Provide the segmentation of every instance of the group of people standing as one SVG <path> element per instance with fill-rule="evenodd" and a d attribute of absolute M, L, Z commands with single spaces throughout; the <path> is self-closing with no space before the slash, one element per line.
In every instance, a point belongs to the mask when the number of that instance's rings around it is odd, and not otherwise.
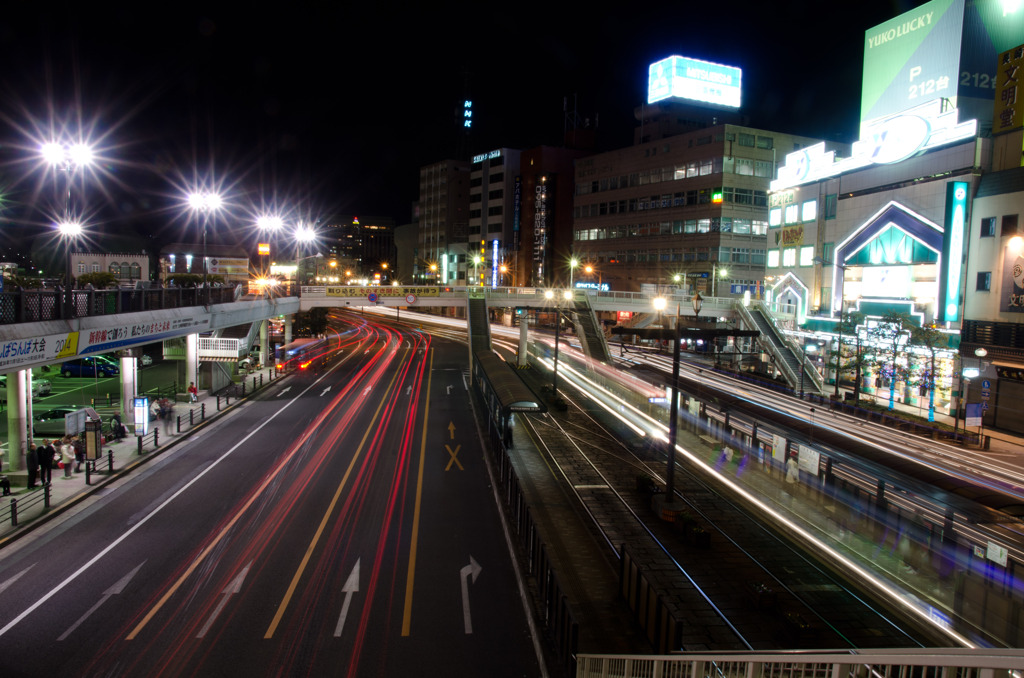
<path fill-rule="evenodd" d="M 71 478 L 73 472 L 80 472 L 85 459 L 85 448 L 84 443 L 79 436 L 66 436 L 62 439 L 48 440 L 43 440 L 33 453 L 27 454 L 28 480 L 28 488 L 35 488 L 38 480 L 43 485 L 52 482 L 52 472 L 54 468 L 63 469 L 65 478 Z"/>

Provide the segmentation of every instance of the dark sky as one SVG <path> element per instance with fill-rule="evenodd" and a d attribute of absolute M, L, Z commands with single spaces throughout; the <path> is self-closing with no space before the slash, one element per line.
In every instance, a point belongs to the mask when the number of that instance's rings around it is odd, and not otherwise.
<path fill-rule="evenodd" d="M 179 3 L 80 3 L 18 2 L 0 15 L 0 174 L 6 201 L 0 220 L 44 231 L 56 206 L 54 177 L 37 163 L 37 143 L 54 130 L 85 135 L 97 142 L 103 159 L 80 192 L 96 234 L 133 233 L 158 240 L 191 239 L 181 197 L 195 182 L 210 181 L 223 189 L 230 208 L 220 219 L 238 231 L 263 209 L 283 211 L 290 220 L 329 219 L 333 214 L 382 215 L 407 223 L 416 196 L 419 166 L 454 156 L 458 110 L 468 90 L 476 111 L 468 152 L 561 143 L 564 97 L 574 101 L 581 116 L 599 120 L 598 141 L 601 151 L 631 144 L 634 108 L 644 100 L 647 64 L 674 53 L 743 68 L 743 110 L 757 127 L 851 141 L 858 117 L 863 30 L 922 3 L 917 1 L 851 3 L 685 2 L 621 3 L 607 11 L 597 3 L 372 3 L 254 3 L 232 6 Z"/>

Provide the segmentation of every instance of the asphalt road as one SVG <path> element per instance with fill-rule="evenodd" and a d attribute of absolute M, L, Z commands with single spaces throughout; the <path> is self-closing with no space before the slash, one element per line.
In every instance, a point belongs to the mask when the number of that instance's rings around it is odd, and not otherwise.
<path fill-rule="evenodd" d="M 538 675 L 540 671 L 472 416 L 464 372 L 466 347 L 413 332 L 363 325 L 333 337 L 340 357 L 316 371 L 291 377 L 112 486 L 60 520 L 0 554 L 0 673 L 5 676 L 182 675 Z"/>

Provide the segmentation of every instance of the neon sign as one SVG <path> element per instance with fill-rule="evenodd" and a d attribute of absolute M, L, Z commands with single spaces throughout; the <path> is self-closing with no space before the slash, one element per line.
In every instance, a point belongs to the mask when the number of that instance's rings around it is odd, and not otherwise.
<path fill-rule="evenodd" d="M 960 289 L 968 184 L 964 182 L 950 182 L 947 186 L 945 228 L 943 243 L 943 258 L 945 265 L 940 272 L 940 306 L 936 315 L 940 315 L 945 320 L 950 322 L 959 321 Z"/>
<path fill-rule="evenodd" d="M 824 142 L 787 155 L 785 162 L 778 170 L 778 179 L 771 181 L 771 191 L 777 191 L 816 181 L 875 164 L 888 164 L 900 162 L 918 153 L 975 136 L 977 132 L 977 120 L 958 123 L 958 111 L 941 112 L 942 100 L 935 100 L 897 115 L 875 121 L 865 126 L 860 139 L 853 143 L 851 157 L 836 159 L 834 151 L 826 151 Z"/>

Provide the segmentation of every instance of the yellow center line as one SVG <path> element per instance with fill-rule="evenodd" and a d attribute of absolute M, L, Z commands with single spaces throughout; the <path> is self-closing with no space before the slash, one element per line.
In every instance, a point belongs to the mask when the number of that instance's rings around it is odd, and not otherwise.
<path fill-rule="evenodd" d="M 325 513 L 295 573 L 270 625 L 263 638 L 268 639 L 272 638 L 289 604 L 320 539 L 347 483 L 353 469 L 363 450 L 369 436 L 375 429 L 374 423 L 377 421 L 382 409 L 389 399 L 388 394 L 393 392 L 395 382 L 402 370 L 398 369 L 394 374 L 367 428 Z"/>
<path fill-rule="evenodd" d="M 410 635 L 412 599 L 418 539 L 418 532 L 425 460 L 425 450 L 427 438 L 427 428 L 430 400 L 430 388 L 432 377 L 432 371 L 433 349 L 431 347 L 427 384 L 424 412 L 423 431 L 421 437 L 421 445 L 419 465 L 417 476 L 416 491 L 410 547 L 410 554 L 408 566 L 402 629 L 401 633 L 403 637 Z"/>

